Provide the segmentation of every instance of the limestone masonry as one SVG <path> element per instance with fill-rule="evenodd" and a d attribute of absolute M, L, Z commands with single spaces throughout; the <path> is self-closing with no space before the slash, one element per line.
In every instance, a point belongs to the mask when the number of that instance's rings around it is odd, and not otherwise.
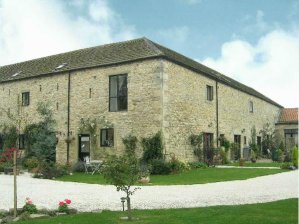
<path fill-rule="evenodd" d="M 148 137 L 162 130 L 166 157 L 173 154 L 181 160 L 191 161 L 196 159 L 188 139 L 191 134 L 205 133 L 215 147 L 219 145 L 218 136 L 223 135 L 232 142 L 238 142 L 242 148 L 249 145 L 251 127 L 256 126 L 257 136 L 267 122 L 274 128 L 282 107 L 278 104 L 254 90 L 171 50 L 157 44 L 145 38 L 95 47 L 34 60 L 0 67 L 0 124 L 7 124 L 11 122 L 7 117 L 7 112 L 24 117 L 26 121 L 20 125 L 20 133 L 25 125 L 34 122 L 38 119 L 36 108 L 38 102 L 49 102 L 54 113 L 54 117 L 57 122 L 56 135 L 58 140 L 56 154 L 57 161 L 64 164 L 68 159 L 72 164 L 85 156 L 89 156 L 93 159 L 101 159 L 106 154 L 120 154 L 125 150 L 121 139 L 131 133 L 139 138 Z M 97 119 L 97 129 L 94 134 L 80 128 L 80 120 L 87 119 Z M 140 145 L 137 154 L 142 154 Z M 27 105 L 27 96 L 29 101 Z"/>

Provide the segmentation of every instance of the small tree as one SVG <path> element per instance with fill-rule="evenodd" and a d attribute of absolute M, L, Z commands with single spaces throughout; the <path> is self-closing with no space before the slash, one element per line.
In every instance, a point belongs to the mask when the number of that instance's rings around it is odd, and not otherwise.
<path fill-rule="evenodd" d="M 190 142 L 193 147 L 193 149 L 194 155 L 198 157 L 198 161 L 201 162 L 203 158 L 203 152 L 202 148 L 203 138 L 203 134 L 201 133 L 197 135 L 195 134 L 191 134 L 189 137 Z"/>
<path fill-rule="evenodd" d="M 141 177 L 141 173 L 138 161 L 134 156 L 132 157 L 126 154 L 122 156 L 112 156 L 107 160 L 106 165 L 103 169 L 103 175 L 107 182 L 112 184 L 116 187 L 117 191 L 121 191 L 125 192 L 126 196 L 128 212 L 128 220 L 132 220 L 131 201 L 131 196 L 135 193 L 138 188 L 131 188 Z"/>

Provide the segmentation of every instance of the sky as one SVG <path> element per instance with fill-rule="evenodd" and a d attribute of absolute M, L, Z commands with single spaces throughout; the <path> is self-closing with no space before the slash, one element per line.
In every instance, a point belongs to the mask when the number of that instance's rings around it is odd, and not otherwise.
<path fill-rule="evenodd" d="M 154 0 L 0 0 L 0 66 L 58 53 L 109 43 L 145 37 L 185 55 L 255 89 L 285 107 L 299 107 L 299 0 Z"/>

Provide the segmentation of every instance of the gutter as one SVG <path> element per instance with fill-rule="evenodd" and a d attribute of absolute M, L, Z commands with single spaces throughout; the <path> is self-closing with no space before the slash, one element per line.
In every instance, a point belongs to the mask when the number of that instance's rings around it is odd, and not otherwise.
<path fill-rule="evenodd" d="M 68 83 L 67 100 L 67 139 L 71 138 L 70 137 L 70 99 L 71 83 L 71 72 L 69 72 L 68 75 Z M 70 147 L 70 143 L 71 142 L 67 141 L 67 165 L 69 165 L 69 155 Z"/>
<path fill-rule="evenodd" d="M 218 82 L 216 79 L 216 137 L 217 147 L 219 147 L 219 143 L 218 139 L 219 135 L 219 111 L 218 96 Z"/>

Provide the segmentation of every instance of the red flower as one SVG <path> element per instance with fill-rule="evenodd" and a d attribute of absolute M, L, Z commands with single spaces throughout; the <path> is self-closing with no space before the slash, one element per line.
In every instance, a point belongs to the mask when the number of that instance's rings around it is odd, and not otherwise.
<path fill-rule="evenodd" d="M 65 202 L 64 201 L 60 201 L 59 204 L 59 206 L 64 206 L 65 204 Z"/>
<path fill-rule="evenodd" d="M 71 200 L 69 199 L 65 199 L 66 204 L 69 204 L 67 205 L 71 204 Z"/>

